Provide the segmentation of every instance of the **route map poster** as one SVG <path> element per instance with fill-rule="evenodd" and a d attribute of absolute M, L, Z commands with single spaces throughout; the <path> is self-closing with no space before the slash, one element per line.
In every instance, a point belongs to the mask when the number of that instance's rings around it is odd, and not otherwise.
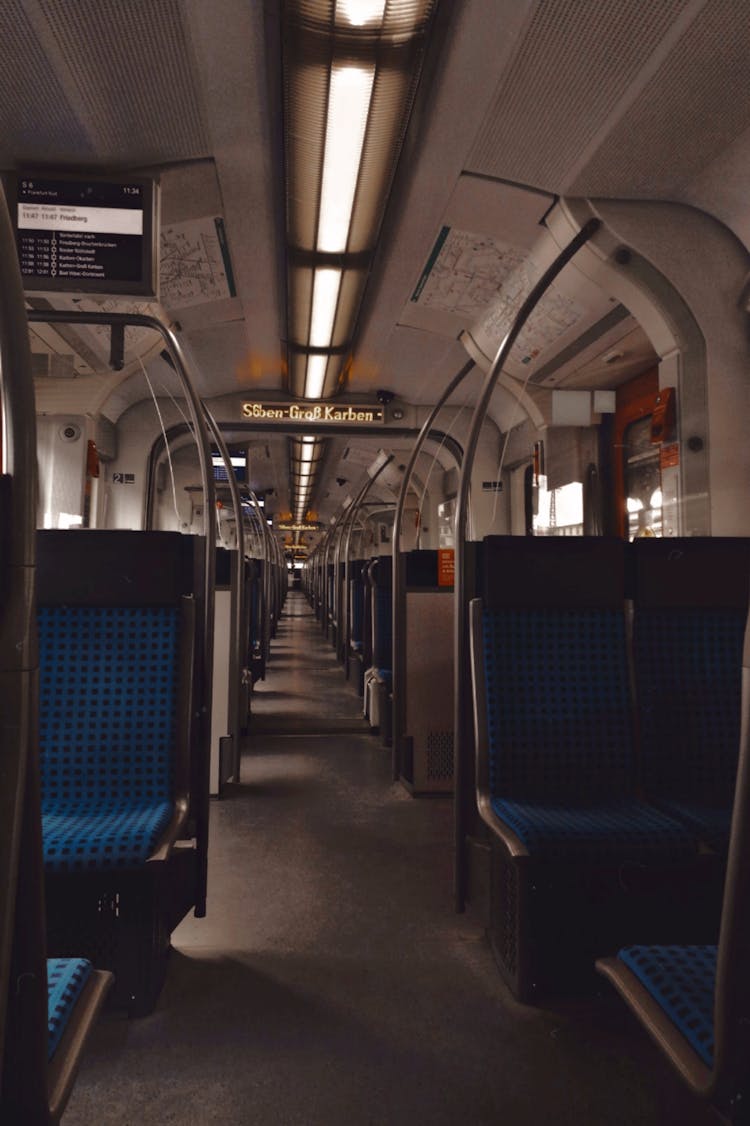
<path fill-rule="evenodd" d="M 160 237 L 160 299 L 167 309 L 180 309 L 235 297 L 236 291 L 223 220 L 219 215 L 162 226 Z"/>

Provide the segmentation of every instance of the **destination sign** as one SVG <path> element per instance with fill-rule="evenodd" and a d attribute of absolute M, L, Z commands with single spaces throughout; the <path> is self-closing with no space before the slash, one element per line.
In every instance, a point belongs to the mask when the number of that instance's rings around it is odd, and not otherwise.
<path fill-rule="evenodd" d="M 241 404 L 242 417 L 246 419 L 260 422 L 283 423 L 314 423 L 326 425 L 370 426 L 384 423 L 385 417 L 383 407 L 379 405 L 343 403 L 338 401 L 334 402 L 303 402 L 277 403 L 254 401 L 246 401 Z"/>
<path fill-rule="evenodd" d="M 288 531 L 297 532 L 314 531 L 320 529 L 320 522 L 309 522 L 307 523 L 280 523 L 275 526 L 276 531 Z"/>
<path fill-rule="evenodd" d="M 25 290 L 52 290 L 154 296 L 153 271 L 153 184 L 124 178 L 118 181 L 36 175 L 20 174 L 17 181 L 16 222 L 17 248 Z"/>

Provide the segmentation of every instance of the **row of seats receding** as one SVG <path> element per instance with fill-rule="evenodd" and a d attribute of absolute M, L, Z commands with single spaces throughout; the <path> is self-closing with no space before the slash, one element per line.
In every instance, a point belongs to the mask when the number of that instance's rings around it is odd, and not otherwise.
<path fill-rule="evenodd" d="M 477 790 L 482 817 L 492 830 L 491 941 L 502 974 L 519 1000 L 566 988 L 588 976 L 597 957 L 638 942 L 710 944 L 716 940 L 740 732 L 740 669 L 750 567 L 749 539 L 640 540 L 631 546 L 617 540 L 489 537 L 483 551 L 483 597 L 472 605 L 472 645 L 477 753 Z"/>
<path fill-rule="evenodd" d="M 383 555 L 363 560 L 327 564 L 327 607 L 321 594 L 324 563 L 305 585 L 317 617 L 323 618 L 348 678 L 363 698 L 363 713 L 386 746 L 393 746 L 395 775 L 413 795 L 451 793 L 453 786 L 453 588 L 441 573 L 438 550 L 420 549 L 398 554 L 398 564 L 402 569 L 402 598 L 399 612 L 401 657 L 398 669 L 398 686 L 394 681 L 396 639 L 393 633 L 393 556 Z M 399 692 L 402 708 L 396 708 Z"/>

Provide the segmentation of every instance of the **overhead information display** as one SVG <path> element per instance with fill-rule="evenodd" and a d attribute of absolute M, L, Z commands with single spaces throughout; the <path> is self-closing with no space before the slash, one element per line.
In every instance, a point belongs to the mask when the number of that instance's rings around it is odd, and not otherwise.
<path fill-rule="evenodd" d="M 304 401 L 287 403 L 276 403 L 257 401 L 246 401 L 241 403 L 241 414 L 244 419 L 265 423 L 312 423 L 330 425 L 366 426 L 383 423 L 385 418 L 384 409 L 380 406 L 369 404 L 353 404 L 338 402 L 329 403 Z"/>
<path fill-rule="evenodd" d="M 153 183 L 128 179 L 107 180 L 21 173 L 17 181 L 16 220 L 17 246 L 24 286 L 27 291 L 55 291 L 155 296 L 153 241 Z"/>

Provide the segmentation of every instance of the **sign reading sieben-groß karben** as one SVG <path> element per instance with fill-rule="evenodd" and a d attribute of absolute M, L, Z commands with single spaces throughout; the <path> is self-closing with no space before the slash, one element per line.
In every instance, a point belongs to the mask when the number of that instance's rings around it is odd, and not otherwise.
<path fill-rule="evenodd" d="M 315 423 L 329 425 L 367 426 L 384 423 L 384 409 L 378 405 L 335 402 L 304 402 L 278 403 L 255 401 L 244 401 L 241 405 L 242 418 L 259 422 L 282 423 Z"/>

